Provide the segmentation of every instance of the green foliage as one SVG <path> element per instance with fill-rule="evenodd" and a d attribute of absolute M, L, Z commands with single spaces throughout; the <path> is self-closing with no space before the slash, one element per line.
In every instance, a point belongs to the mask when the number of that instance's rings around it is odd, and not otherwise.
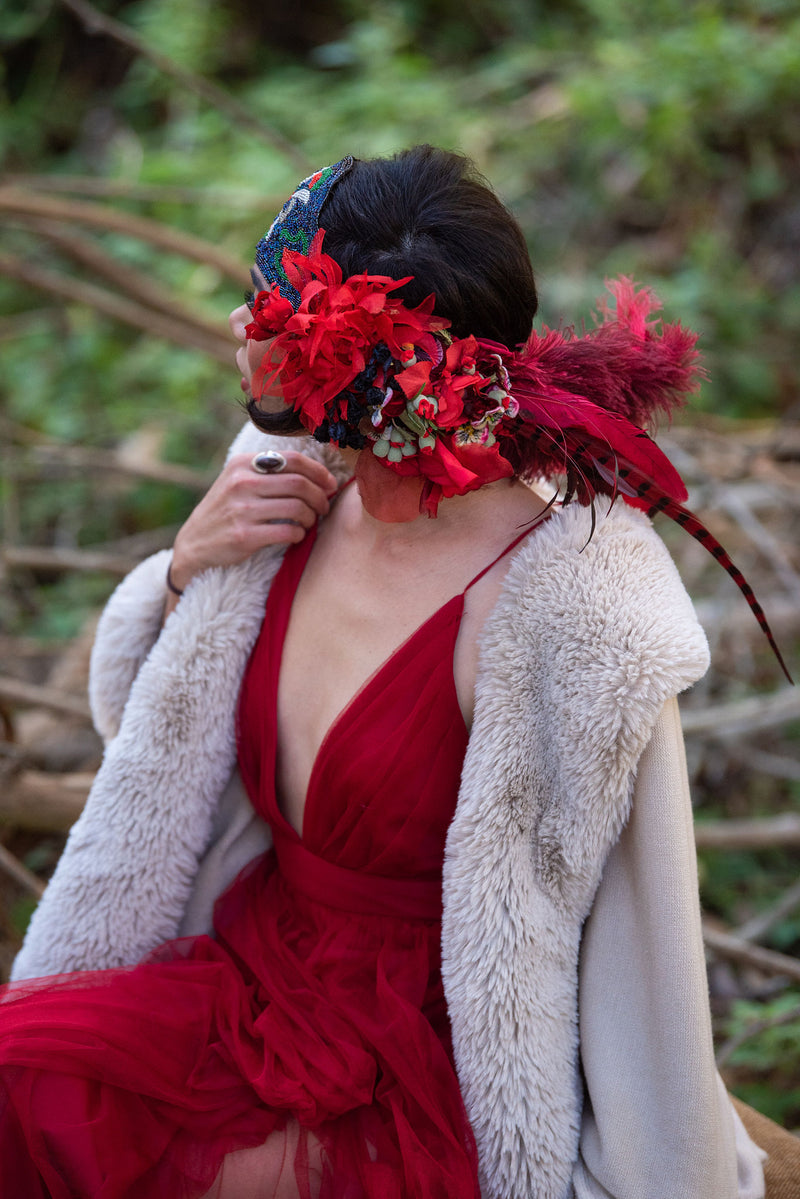
<path fill-rule="evenodd" d="M 766 1003 L 739 1001 L 734 1004 L 726 1028 L 726 1035 L 731 1038 L 745 1038 L 728 1060 L 733 1070 L 733 1090 L 739 1097 L 782 1125 L 790 1127 L 800 1122 L 800 992 L 793 989 Z M 748 1077 L 737 1080 L 737 1071 L 746 1071 Z"/>
<path fill-rule="evenodd" d="M 11 925 L 15 932 L 21 937 L 25 934 L 26 930 L 37 904 L 37 899 L 31 896 L 24 896 L 16 901 L 12 906 L 9 915 Z"/>
<path fill-rule="evenodd" d="M 425 140 L 470 154 L 517 215 L 528 240 L 542 295 L 541 318 L 551 325 L 586 320 L 607 276 L 622 273 L 654 285 L 669 317 L 699 329 L 711 377 L 696 405 L 715 415 L 774 416 L 797 406 L 796 344 L 800 327 L 800 238 L 796 197 L 800 159 L 800 18 L 793 0 L 653 0 L 646 7 L 609 0 L 469 0 L 309 0 L 295 13 L 254 0 L 96 0 L 96 4 L 178 65 L 221 85 L 257 119 L 292 143 L 313 168 L 349 153 L 377 156 Z M 102 202 L 202 237 L 244 262 L 302 172 L 298 165 L 148 61 L 104 35 L 89 35 L 65 8 L 48 0 L 7 0 L 0 15 L 0 148 L 5 170 L 121 188 Z M 105 312 L 0 277 L 0 417 L 16 443 L 4 456 L 0 494 L 7 538 L 31 545 L 88 546 L 183 520 L 196 496 L 177 487 L 87 476 L 57 461 L 44 472 L 26 448 L 30 440 L 106 448 L 152 433 L 165 459 L 202 468 L 218 459 L 241 420 L 237 373 L 208 356 L 118 323 Z M 0 621 L 6 630 L 47 638 L 70 638 L 112 588 L 108 575 L 14 575 L 0 597 Z M 118 263 L 121 281 L 136 269 L 189 309 L 213 320 L 240 302 L 240 292 L 215 269 L 151 247 L 144 240 L 80 228 Z M 796 854 L 704 853 L 700 863 L 704 905 L 733 925 L 771 905 L 796 876 Z M 800 1120 L 798 1023 L 772 1027 L 746 1041 L 732 1058 L 741 1096 L 779 1120 Z M 92 275 L 22 221 L 4 217 L 3 252 L 70 277 Z M 734 1008 L 727 1034 L 736 1037 L 753 1018 L 783 1012 L 784 998 Z M 772 928 L 770 946 L 789 954 L 800 949 L 800 913 Z M 22 933 L 33 905 L 27 898 L 13 912 Z"/>
<path fill-rule="evenodd" d="M 349 151 L 367 157 L 427 139 L 471 154 L 521 218 L 540 280 L 543 319 L 553 324 L 586 318 L 607 274 L 626 273 L 655 284 L 670 315 L 700 329 L 712 377 L 698 403 L 709 410 L 745 415 L 770 414 L 796 401 L 795 345 L 800 325 L 799 246 L 791 197 L 799 150 L 800 19 L 792 6 L 775 0 L 712 4 L 658 0 L 645 10 L 604 0 L 572 0 L 561 7 L 510 0 L 435 0 L 347 0 L 308 7 L 301 29 L 249 0 L 223 7 L 206 0 L 107 0 L 99 6 L 180 66 L 221 83 L 251 114 L 289 138 L 315 166 Z M 84 176 L 157 189 L 151 200 L 117 200 L 116 204 L 205 237 L 243 259 L 298 176 L 298 167 L 143 58 L 105 36 L 90 36 L 61 6 L 12 2 L 0 26 L 6 50 L 0 100 L 0 141 L 8 170 Z M 165 428 L 168 455 L 197 465 L 213 457 L 238 420 L 236 375 L 207 357 L 127 328 L 95 311 L 4 281 L 0 286 L 0 328 L 7 325 L 0 399 L 10 420 L 57 441 L 108 446 L 154 422 Z M 239 301 L 235 290 L 214 271 L 117 234 L 91 232 L 124 270 L 135 267 L 205 316 L 220 316 Z M 91 503 L 58 483 L 25 496 L 25 536 L 46 541 L 58 526 L 62 544 L 70 544 L 61 515 L 66 497 L 85 518 Z M 111 536 L 115 521 L 169 520 L 181 503 L 140 499 L 116 502 L 106 505 L 107 521 L 86 520 L 79 538 Z M 72 261 L 12 220 L 5 231 L 6 247 L 24 259 L 71 274 Z M 53 601 L 67 606 L 66 583 L 52 585 Z"/>
<path fill-rule="evenodd" d="M 704 907 L 734 923 L 740 923 L 763 910 L 768 909 L 797 878 L 797 855 L 787 850 L 774 849 L 758 851 L 702 851 L 699 855 L 701 893 Z M 800 953 L 800 911 L 795 911 L 771 927 L 768 938 L 764 943 L 775 950 L 786 953 Z"/>

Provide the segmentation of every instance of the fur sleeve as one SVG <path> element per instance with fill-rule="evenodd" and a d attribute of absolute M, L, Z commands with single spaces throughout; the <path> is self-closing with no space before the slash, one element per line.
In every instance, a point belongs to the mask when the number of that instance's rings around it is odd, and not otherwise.
<path fill-rule="evenodd" d="M 125 705 L 133 682 L 160 634 L 166 595 L 166 574 L 171 552 L 164 550 L 138 565 L 114 591 L 99 621 L 90 667 L 89 696 L 96 729 L 107 743 L 118 734 Z M 335 451 L 308 438 L 282 438 L 266 436 L 248 422 L 231 445 L 226 461 L 236 454 L 253 454 L 268 448 L 283 450 L 298 448 L 321 461 L 343 482 L 344 474 Z"/>
<path fill-rule="evenodd" d="M 645 519 L 620 507 L 608 512 L 602 508 L 593 538 L 590 513 L 572 504 L 531 536 L 510 567 L 504 591 L 484 630 L 472 735 L 465 761 L 458 807 L 448 835 L 444 874 L 443 975 L 453 1030 L 454 1051 L 465 1102 L 478 1145 L 483 1193 L 493 1199 L 514 1199 L 521 1195 L 560 1199 L 569 1193 L 580 1128 L 581 1083 L 578 1065 L 577 972 L 581 933 L 607 856 L 628 818 L 636 766 L 665 702 L 704 673 L 708 658 L 707 644 L 668 553 Z"/>
<path fill-rule="evenodd" d="M 161 629 L 167 552 L 143 562 L 117 589 L 102 617 L 92 663 L 92 701 L 99 729 L 108 740 L 105 755 L 81 817 L 73 827 L 55 873 L 33 917 L 13 970 L 14 979 L 132 964 L 180 930 L 187 904 L 191 899 L 190 923 L 207 922 L 213 891 L 241 854 L 266 841 L 260 829 L 255 838 L 238 836 L 250 823 L 246 806 L 234 805 L 242 827 L 233 840 L 219 824 L 220 802 L 235 764 L 235 710 L 243 671 L 263 618 L 265 597 L 282 555 L 280 545 L 266 548 L 236 567 L 208 569 L 191 581 L 177 607 Z M 314 443 L 269 439 L 250 426 L 237 437 L 231 452 L 253 453 L 265 447 L 300 448 L 324 459 L 329 452 Z M 195 885 L 200 859 L 207 864 L 200 895 Z M 225 853 L 208 853 L 209 843 L 218 835 Z"/>
<path fill-rule="evenodd" d="M 124 707 L 133 682 L 160 633 L 166 596 L 166 572 L 172 554 L 166 549 L 154 555 L 138 565 L 113 592 L 100 618 L 90 661 L 89 696 L 95 728 L 107 743 L 118 733 Z"/>
<path fill-rule="evenodd" d="M 235 710 L 242 673 L 261 624 L 266 593 L 281 556 L 268 549 L 234 568 L 210 570 L 192 581 L 134 678 L 117 735 L 110 741 L 81 816 L 73 827 L 58 866 L 32 919 L 12 974 L 14 979 L 132 964 L 178 932 L 199 864 L 212 835 L 217 807 L 235 763 Z"/>

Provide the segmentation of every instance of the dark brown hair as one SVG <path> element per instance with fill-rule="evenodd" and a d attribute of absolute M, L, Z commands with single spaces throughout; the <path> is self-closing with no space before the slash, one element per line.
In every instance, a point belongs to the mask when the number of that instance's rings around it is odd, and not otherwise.
<path fill-rule="evenodd" d="M 538 302 L 533 274 L 524 238 L 518 225 L 467 157 L 423 144 L 386 159 L 357 160 L 351 170 L 335 185 L 322 210 L 320 224 L 325 231 L 323 250 L 338 262 L 345 276 L 362 273 L 384 274 L 397 278 L 414 276 L 397 294 L 411 307 L 433 292 L 436 297 L 435 313 L 450 320 L 453 335 L 463 337 L 472 334 L 514 347 L 528 338 Z M 265 414 L 252 399 L 247 405 L 251 418 L 262 430 L 273 432 L 300 432 L 302 427 L 293 411 Z"/>

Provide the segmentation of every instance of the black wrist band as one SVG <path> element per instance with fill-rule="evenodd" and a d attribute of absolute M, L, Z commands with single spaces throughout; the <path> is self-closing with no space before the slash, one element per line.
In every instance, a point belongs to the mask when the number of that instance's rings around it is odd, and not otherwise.
<path fill-rule="evenodd" d="M 176 587 L 171 577 L 171 562 L 167 570 L 166 581 L 168 589 L 177 596 L 180 597 L 184 594 L 183 590 Z"/>

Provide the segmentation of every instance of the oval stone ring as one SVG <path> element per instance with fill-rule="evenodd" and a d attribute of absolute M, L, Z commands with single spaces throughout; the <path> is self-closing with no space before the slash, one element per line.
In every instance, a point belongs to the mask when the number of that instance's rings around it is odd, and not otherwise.
<path fill-rule="evenodd" d="M 252 458 L 251 465 L 254 471 L 261 474 L 268 474 L 279 473 L 283 471 L 287 465 L 287 461 L 283 454 L 277 451 L 270 450 L 261 452 L 257 454 Z"/>

